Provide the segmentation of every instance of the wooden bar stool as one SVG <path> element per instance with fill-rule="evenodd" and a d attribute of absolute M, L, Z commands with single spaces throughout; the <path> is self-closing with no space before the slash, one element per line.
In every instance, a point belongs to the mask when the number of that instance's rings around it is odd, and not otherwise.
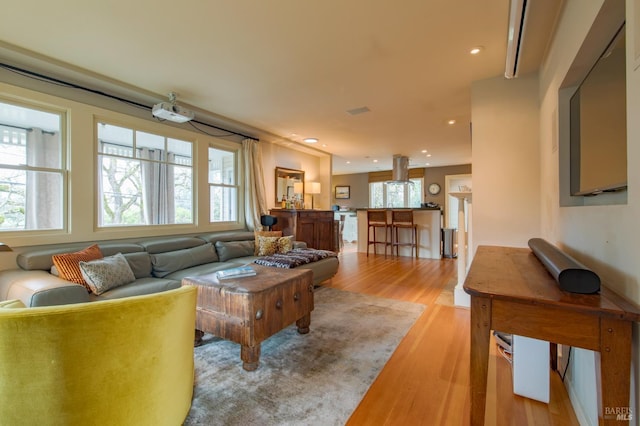
<path fill-rule="evenodd" d="M 392 247 L 392 255 L 394 246 L 396 250 L 396 255 L 399 255 L 399 246 L 411 246 L 412 252 L 415 248 L 415 255 L 418 259 L 418 248 L 417 244 L 418 238 L 418 233 L 417 224 L 414 223 L 413 214 L 413 210 L 392 210 L 391 213 Z M 399 229 L 407 229 L 411 231 L 411 242 L 400 242 L 398 232 Z"/>
<path fill-rule="evenodd" d="M 377 254 L 377 244 L 384 244 L 384 252 L 386 258 L 387 254 L 387 246 L 391 246 L 391 242 L 388 238 L 388 232 L 391 228 L 387 218 L 387 211 L 383 209 L 378 209 L 376 210 L 367 210 L 367 239 L 368 237 L 367 246 L 367 257 L 369 254 L 369 246 L 373 244 L 374 246 L 374 254 Z M 384 237 L 383 241 L 376 238 L 376 228 L 382 228 Z M 371 233 L 371 229 L 373 229 L 373 233 Z"/>

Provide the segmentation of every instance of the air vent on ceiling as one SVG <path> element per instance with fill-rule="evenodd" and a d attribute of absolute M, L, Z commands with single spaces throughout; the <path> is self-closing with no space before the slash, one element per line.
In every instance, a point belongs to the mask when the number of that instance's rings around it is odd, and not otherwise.
<path fill-rule="evenodd" d="M 363 106 L 363 107 L 356 108 L 348 110 L 346 111 L 351 115 L 356 115 L 368 112 L 370 112 L 370 110 L 367 106 Z"/>

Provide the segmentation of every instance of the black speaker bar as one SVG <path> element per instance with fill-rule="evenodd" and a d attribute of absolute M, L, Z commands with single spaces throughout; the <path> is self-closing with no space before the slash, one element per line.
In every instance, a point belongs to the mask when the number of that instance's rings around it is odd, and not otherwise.
<path fill-rule="evenodd" d="M 600 280 L 599 276 L 559 249 L 545 240 L 540 238 L 533 238 L 528 241 L 529 247 L 554 278 L 562 290 L 574 293 L 587 294 L 591 294 L 599 292 L 600 288 Z"/>

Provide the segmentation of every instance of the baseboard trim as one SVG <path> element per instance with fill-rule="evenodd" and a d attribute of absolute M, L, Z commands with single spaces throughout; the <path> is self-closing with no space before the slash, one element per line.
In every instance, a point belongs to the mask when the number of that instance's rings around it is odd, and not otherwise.
<path fill-rule="evenodd" d="M 597 426 L 588 421 L 588 417 L 585 412 L 572 386 L 571 382 L 568 379 L 564 384 L 569 396 L 570 401 L 578 421 L 581 426 Z"/>

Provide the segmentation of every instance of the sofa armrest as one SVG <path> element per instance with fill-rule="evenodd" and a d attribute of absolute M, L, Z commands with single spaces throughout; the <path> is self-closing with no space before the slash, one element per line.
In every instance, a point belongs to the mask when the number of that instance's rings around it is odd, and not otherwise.
<path fill-rule="evenodd" d="M 58 305 L 89 302 L 89 297 L 87 290 L 82 286 L 62 279 L 42 270 L 27 270 L 14 269 L 0 272 L 0 299 L 19 299 L 28 307 Z"/>

